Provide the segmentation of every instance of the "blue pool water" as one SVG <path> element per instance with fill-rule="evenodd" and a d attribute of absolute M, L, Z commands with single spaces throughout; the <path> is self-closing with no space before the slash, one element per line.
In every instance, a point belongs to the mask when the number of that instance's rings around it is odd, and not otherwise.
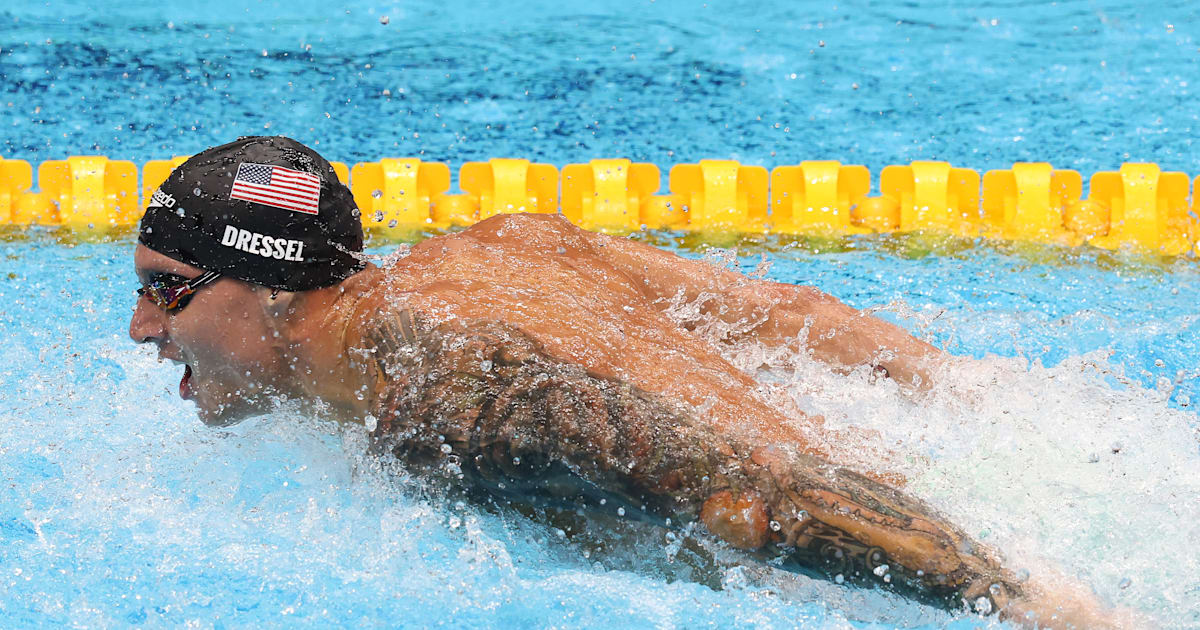
<path fill-rule="evenodd" d="M 240 134 L 287 133 L 346 163 L 400 154 L 451 162 L 519 155 L 557 164 L 618 155 L 660 164 L 728 157 L 768 166 L 824 157 L 879 167 L 919 159 L 944 159 L 981 170 L 1035 158 L 1089 172 L 1140 159 L 1200 174 L 1192 143 L 1197 8 L 1181 1 L 1141 6 L 1111 2 L 997 3 L 966 10 L 955 3 L 746 5 L 657 1 L 615 5 L 538 2 L 480 7 L 467 3 L 208 2 L 198 8 L 136 1 L 96 12 L 94 2 L 0 7 L 0 155 L 39 161 L 88 152 L 141 161 L 196 151 Z M 597 518 L 568 540 L 553 525 L 467 503 L 361 455 L 364 436 L 283 410 L 224 431 L 203 427 L 176 393 L 179 372 L 124 335 L 132 304 L 131 237 L 92 243 L 50 231 L 0 233 L 0 611 L 6 627 L 333 627 L 976 627 L 979 619 L 936 612 L 875 591 L 857 591 L 740 563 L 705 543 Z M 898 451 L 913 490 L 1022 567 L 1045 562 L 1091 585 L 1109 601 L 1155 614 L 1163 627 L 1200 627 L 1200 553 L 1186 542 L 1200 537 L 1200 365 L 1199 265 L 1193 260 L 1146 260 L 1100 252 L 907 238 L 822 242 L 742 241 L 734 257 L 710 250 L 714 264 L 739 264 L 775 280 L 813 284 L 860 308 L 873 308 L 931 342 L 979 360 L 953 373 L 927 398 L 916 402 L 863 375 L 836 376 L 803 357 L 776 357 L 760 380 L 831 422 L 873 428 Z M 704 249 L 676 235 L 640 235 L 691 257 Z M 763 355 L 750 346 L 730 352 L 730 360 L 751 370 Z"/>

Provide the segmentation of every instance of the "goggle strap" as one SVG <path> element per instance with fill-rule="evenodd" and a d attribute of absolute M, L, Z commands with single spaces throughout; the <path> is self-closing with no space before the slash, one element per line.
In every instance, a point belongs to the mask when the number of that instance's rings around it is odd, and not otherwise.
<path fill-rule="evenodd" d="M 207 271 L 185 285 L 192 293 L 205 285 L 214 281 L 220 277 L 220 273 L 215 271 Z"/>

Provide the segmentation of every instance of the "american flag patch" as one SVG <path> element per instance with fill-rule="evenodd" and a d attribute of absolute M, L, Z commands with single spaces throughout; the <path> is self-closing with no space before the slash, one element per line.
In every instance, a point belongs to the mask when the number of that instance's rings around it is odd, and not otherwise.
<path fill-rule="evenodd" d="M 283 209 L 309 214 L 318 214 L 320 195 L 320 178 L 315 175 L 278 166 L 247 163 L 240 163 L 229 198 L 250 201 Z"/>

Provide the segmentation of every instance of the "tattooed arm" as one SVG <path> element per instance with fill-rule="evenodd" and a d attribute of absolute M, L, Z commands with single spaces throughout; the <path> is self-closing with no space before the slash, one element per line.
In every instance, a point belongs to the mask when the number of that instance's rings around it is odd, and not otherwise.
<path fill-rule="evenodd" d="M 546 356 L 537 345 L 518 332 L 492 323 L 469 330 L 444 325 L 435 330 L 406 316 L 382 323 L 371 335 L 381 350 L 376 356 L 383 386 L 376 401 L 376 444 L 411 465 L 445 473 L 507 501 L 574 505 L 678 527 L 697 520 L 730 545 L 763 556 L 782 557 L 786 566 L 839 581 L 880 586 L 947 609 L 971 608 L 1007 616 L 1033 611 L 1043 627 L 1063 612 L 1051 604 L 1033 609 L 1030 590 L 999 564 L 992 552 L 973 541 L 929 507 L 903 493 L 815 457 L 778 447 L 752 445 L 715 432 L 692 412 L 629 385 L 596 376 Z"/>

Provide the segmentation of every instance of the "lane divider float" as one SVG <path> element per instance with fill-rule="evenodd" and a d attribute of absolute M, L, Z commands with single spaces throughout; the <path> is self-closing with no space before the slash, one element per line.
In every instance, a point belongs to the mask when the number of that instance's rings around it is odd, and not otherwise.
<path fill-rule="evenodd" d="M 559 213 L 585 229 L 619 232 L 647 229 L 836 235 L 920 231 L 1077 246 L 1085 243 L 1105 249 L 1131 248 L 1168 255 L 1200 254 L 1200 218 L 1190 194 L 1200 183 L 1182 172 L 1164 172 L 1154 163 L 1126 163 L 1117 171 L 1092 174 L 1085 199 L 1081 174 L 1043 162 L 1014 164 L 1012 168 L 984 173 L 933 160 L 885 166 L 879 174 L 879 195 L 871 196 L 871 174 L 865 166 L 817 160 L 767 169 L 730 160 L 703 160 L 695 164 L 676 164 L 668 171 L 667 192 L 660 192 L 661 173 L 657 165 L 620 158 L 598 159 L 562 167 L 513 157 L 463 163 L 458 172 L 459 193 L 452 193 L 449 165 L 412 158 L 384 158 L 377 162 L 332 163 L 339 178 L 351 188 L 367 229 L 407 231 L 468 225 L 498 214 L 520 212 Z M 135 225 L 154 190 L 187 156 L 148 161 L 140 170 L 131 162 L 99 156 L 73 156 L 41 163 L 35 171 L 27 161 L 0 158 L 0 225 L 57 225 L 82 232 Z"/>

